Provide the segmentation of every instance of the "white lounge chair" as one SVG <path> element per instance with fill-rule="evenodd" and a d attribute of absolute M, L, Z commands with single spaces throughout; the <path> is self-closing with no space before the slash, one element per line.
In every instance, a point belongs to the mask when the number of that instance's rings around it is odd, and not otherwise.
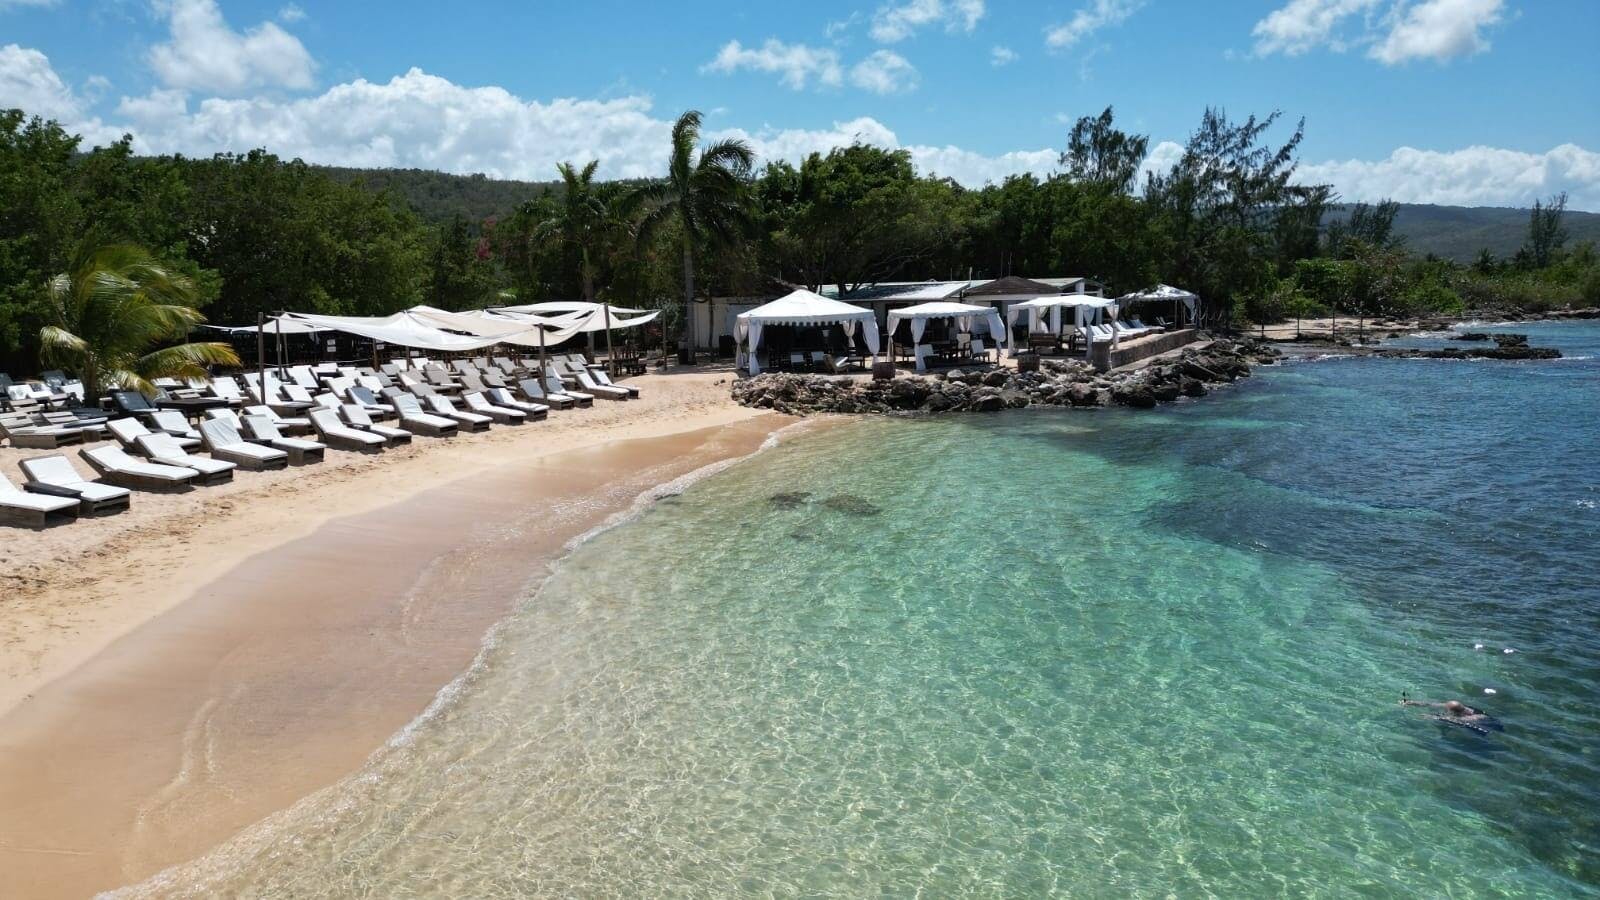
<path fill-rule="evenodd" d="M 385 439 L 390 446 L 398 446 L 412 443 L 413 433 L 404 429 L 376 423 L 364 406 L 353 404 L 347 404 L 341 408 L 341 413 L 346 422 L 353 428 L 370 432 Z"/>
<path fill-rule="evenodd" d="M 516 398 L 506 388 L 487 388 L 486 394 L 490 401 L 499 406 L 520 410 L 527 414 L 528 420 L 538 420 L 547 418 L 550 407 L 543 404 L 523 401 Z"/>
<path fill-rule="evenodd" d="M 547 392 L 552 393 L 561 393 L 574 398 L 582 405 L 590 405 L 595 398 L 592 394 L 567 388 L 560 377 L 551 369 L 547 367 L 544 373 L 543 383 Z"/>
<path fill-rule="evenodd" d="M 80 502 L 74 498 L 41 495 L 25 492 L 17 488 L 4 474 L 0 474 L 0 523 L 33 528 L 43 528 L 52 523 L 76 517 L 80 509 Z"/>
<path fill-rule="evenodd" d="M 456 420 L 429 414 L 425 411 L 416 397 L 392 388 L 385 394 L 396 406 L 400 426 L 417 434 L 435 437 L 453 437 L 457 432 L 459 427 Z"/>
<path fill-rule="evenodd" d="M 109 445 L 81 450 L 80 455 L 107 483 L 136 490 L 159 491 L 186 490 L 200 474 L 197 470 L 154 463 L 134 458 L 121 448 Z"/>
<path fill-rule="evenodd" d="M 203 457 L 188 453 L 173 436 L 162 434 L 146 434 L 137 438 L 136 444 L 154 463 L 191 469 L 198 473 L 197 483 L 209 485 L 223 484 L 233 479 L 236 463 Z"/>
<path fill-rule="evenodd" d="M 107 428 L 116 439 L 125 449 L 138 450 L 138 438 L 154 434 L 140 421 L 130 417 L 108 421 Z M 199 439 L 179 438 L 168 435 L 181 448 L 186 450 L 198 447 L 200 443 Z"/>
<path fill-rule="evenodd" d="M 436 415 L 457 421 L 459 429 L 470 432 L 488 431 L 495 421 L 491 416 L 458 410 L 449 398 L 435 394 L 426 397 L 427 408 Z"/>
<path fill-rule="evenodd" d="M 243 420 L 244 431 L 252 440 L 286 453 L 291 467 L 319 463 L 323 461 L 327 445 L 316 441 L 284 436 L 271 419 L 263 416 L 246 416 Z"/>
<path fill-rule="evenodd" d="M 610 377 L 603 366 L 594 366 L 587 369 L 597 383 L 604 386 L 623 390 L 629 393 L 630 398 L 636 398 L 640 396 L 639 389 L 628 385 L 615 383 Z M 830 365 L 834 362 L 824 355 L 824 362 Z"/>
<path fill-rule="evenodd" d="M 113 514 L 130 508 L 131 492 L 127 489 L 84 479 L 66 456 L 55 455 L 24 460 L 20 465 L 26 479 L 25 486 L 27 490 L 38 494 L 75 499 L 80 503 L 79 515 Z"/>
<path fill-rule="evenodd" d="M 309 434 L 313 431 L 312 424 L 309 418 L 301 417 L 286 417 L 281 415 L 269 406 L 264 405 L 246 406 L 243 411 L 245 416 L 256 416 L 268 418 L 283 433 L 290 436 L 299 436 Z"/>
<path fill-rule="evenodd" d="M 198 441 L 202 437 L 189 424 L 187 419 L 181 414 L 173 410 L 159 410 L 150 414 L 151 421 L 159 431 L 179 438 Z"/>
<path fill-rule="evenodd" d="M 525 396 L 532 401 L 547 404 L 558 409 L 568 409 L 578 406 L 592 405 L 592 399 L 587 403 L 579 403 L 578 399 L 562 393 L 551 393 L 546 391 L 543 384 L 537 379 L 529 378 L 518 381 L 518 386 Z"/>
<path fill-rule="evenodd" d="M 496 424 L 507 425 L 523 425 L 528 419 L 527 413 L 520 409 L 498 406 L 490 402 L 483 392 L 464 393 L 462 398 L 469 412 L 490 417 Z"/>
<path fill-rule="evenodd" d="M 54 449 L 64 445 L 79 443 L 90 437 L 90 432 L 97 437 L 101 428 L 95 425 L 87 431 L 83 428 L 62 425 L 42 424 L 38 418 L 27 412 L 0 412 L 0 438 L 8 439 L 13 447 L 31 449 Z"/>
<path fill-rule="evenodd" d="M 321 441 L 334 448 L 353 451 L 374 453 L 381 452 L 387 444 L 386 439 L 375 434 L 352 428 L 344 423 L 334 411 L 323 409 L 317 409 L 310 412 L 310 419 Z"/>
<path fill-rule="evenodd" d="M 620 388 L 607 386 L 597 383 L 588 371 L 585 370 L 575 373 L 575 377 L 586 392 L 590 393 L 598 397 L 619 401 L 625 401 L 631 396 L 627 390 Z"/>
<path fill-rule="evenodd" d="M 201 430 L 203 443 L 214 459 L 229 462 L 250 471 L 262 471 L 286 468 L 290 462 L 286 451 L 247 442 L 232 425 L 218 419 L 210 419 L 202 423 Z"/>

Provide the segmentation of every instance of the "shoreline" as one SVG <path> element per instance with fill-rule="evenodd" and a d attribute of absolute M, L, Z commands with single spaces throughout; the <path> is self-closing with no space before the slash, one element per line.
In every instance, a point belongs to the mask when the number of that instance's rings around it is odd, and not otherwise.
<path fill-rule="evenodd" d="M 11 888 L 29 896 L 75 896 L 132 884 L 211 849 L 238 830 L 349 774 L 421 714 L 476 656 L 491 629 L 576 541 L 624 516 L 651 492 L 692 472 L 743 458 L 759 449 L 788 420 L 737 407 L 727 399 L 726 373 L 693 373 L 638 380 L 645 393 L 674 394 L 671 402 L 630 401 L 588 423 L 579 412 L 563 430 L 533 425 L 429 445 L 403 459 L 374 458 L 285 491 L 281 484 L 247 485 L 226 498 L 198 493 L 184 497 L 231 505 L 223 517 L 147 533 L 148 523 L 91 529 L 107 541 L 51 561 L 7 604 L 41 629 L 10 628 L 4 650 L 7 678 L 0 751 L 0 854 Z M 464 474 L 455 463 L 476 461 Z"/>

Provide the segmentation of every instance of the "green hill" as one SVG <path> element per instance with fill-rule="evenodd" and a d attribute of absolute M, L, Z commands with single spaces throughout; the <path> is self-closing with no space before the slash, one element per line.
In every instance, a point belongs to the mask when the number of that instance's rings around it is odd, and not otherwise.
<path fill-rule="evenodd" d="M 459 214 L 474 224 L 491 217 L 507 217 L 520 204 L 557 188 L 559 182 L 533 182 L 493 179 L 482 175 L 454 175 L 436 171 L 411 169 L 364 169 L 321 167 L 337 180 L 348 183 L 361 182 L 375 190 L 393 190 L 402 196 L 425 221 L 442 224 Z M 1401 204 L 1394 226 L 1412 251 L 1470 263 L 1485 247 L 1500 258 L 1511 256 L 1524 243 L 1528 222 L 1527 209 Z M 1600 214 L 1568 211 L 1565 220 L 1572 243 L 1588 240 L 1600 242 Z M 1344 215 L 1336 212 L 1330 219 Z"/>
<path fill-rule="evenodd" d="M 1484 247 L 1501 259 L 1510 256 L 1525 242 L 1530 212 L 1526 209 L 1494 207 L 1471 207 L 1401 204 L 1396 216 L 1395 231 L 1406 239 L 1407 246 L 1412 252 L 1467 262 L 1473 261 Z M 1568 211 L 1563 219 L 1569 233 L 1569 245 L 1586 240 L 1600 242 L 1600 214 Z"/>

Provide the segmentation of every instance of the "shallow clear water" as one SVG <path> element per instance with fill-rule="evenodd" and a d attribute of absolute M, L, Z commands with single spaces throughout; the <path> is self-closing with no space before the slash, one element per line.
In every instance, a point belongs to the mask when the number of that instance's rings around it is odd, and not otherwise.
<path fill-rule="evenodd" d="M 475 671 L 361 776 L 302 803 L 208 858 L 158 881 L 161 891 L 299 896 L 762 895 L 1600 895 L 1600 575 L 1600 364 L 1582 359 L 1528 364 L 1352 359 L 1278 366 L 1219 396 L 1149 412 L 1048 412 L 864 422 L 802 436 L 691 488 L 579 549 L 503 628 Z M 1487 739 L 1397 706 L 1402 691 L 1484 705 L 1507 729 Z M 1517 326 L 1578 356 L 1600 356 L 1600 327 Z"/>

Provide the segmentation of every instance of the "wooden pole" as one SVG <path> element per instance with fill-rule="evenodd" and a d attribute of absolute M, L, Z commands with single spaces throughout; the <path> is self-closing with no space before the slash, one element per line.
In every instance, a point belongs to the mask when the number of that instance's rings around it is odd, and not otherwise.
<path fill-rule="evenodd" d="M 606 336 L 607 370 L 610 377 L 615 378 L 617 374 L 615 366 L 612 342 L 611 322 L 608 303 L 604 303 L 602 307 L 605 318 Z"/>
<path fill-rule="evenodd" d="M 264 312 L 258 311 L 258 336 L 257 351 L 258 384 L 261 392 L 261 398 L 265 403 L 266 397 L 266 391 L 264 375 L 265 368 L 264 364 L 265 358 L 264 322 L 265 318 Z"/>

